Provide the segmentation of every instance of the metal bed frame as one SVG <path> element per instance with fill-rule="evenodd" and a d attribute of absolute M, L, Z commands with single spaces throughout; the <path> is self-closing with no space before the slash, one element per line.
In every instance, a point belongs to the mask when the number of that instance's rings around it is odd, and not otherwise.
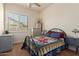
<path fill-rule="evenodd" d="M 44 56 L 48 56 L 55 55 L 53 56 L 57 55 L 57 51 L 59 50 L 62 50 L 66 48 L 66 44 L 57 48 L 53 49 L 55 50 L 51 50 L 49 49 L 53 47 L 50 46 L 50 44 L 46 45 L 43 49 L 40 50 L 40 49 L 35 47 L 35 43 L 31 44 L 34 46 L 31 46 L 30 42 L 31 43 L 29 39 L 33 37 L 26 36 L 25 39 L 24 44 L 23 42 L 22 50 L 23 48 L 27 49 L 32 56 L 37 56 L 41 55 L 42 57 L 42 53 L 43 53 L 48 50 L 50 50 L 49 52 L 44 54 Z M 65 41 L 66 34 L 62 29 L 56 28 L 54 28 L 50 30 L 46 33 L 50 32 L 49 31 L 62 32 L 65 34 L 64 37 L 64 43 Z M 29 47 L 30 45 L 33 49 L 34 47 L 34 50 Z M 41 51 L 39 55 L 39 50 Z M 60 48 L 61 48 L 62 49 L 60 49 Z"/>

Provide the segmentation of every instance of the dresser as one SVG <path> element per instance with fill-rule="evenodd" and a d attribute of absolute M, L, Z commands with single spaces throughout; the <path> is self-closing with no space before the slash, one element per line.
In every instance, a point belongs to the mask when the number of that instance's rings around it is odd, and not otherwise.
<path fill-rule="evenodd" d="M 13 35 L 11 34 L 2 34 L 4 35 L 0 35 L 0 52 L 4 52 L 8 51 L 12 49 L 12 44 L 13 40 L 12 42 L 13 38 L 12 39 Z"/>

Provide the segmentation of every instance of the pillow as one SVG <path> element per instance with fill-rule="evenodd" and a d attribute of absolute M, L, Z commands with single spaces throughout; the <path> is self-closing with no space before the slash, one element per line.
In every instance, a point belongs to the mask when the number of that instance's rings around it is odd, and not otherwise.
<path fill-rule="evenodd" d="M 48 31 L 45 35 L 46 36 L 50 37 L 50 36 L 53 32 L 52 31 Z"/>
<path fill-rule="evenodd" d="M 64 33 L 62 32 L 58 32 L 52 31 L 48 31 L 48 33 L 46 33 L 46 36 L 54 38 L 64 38 Z"/>
<path fill-rule="evenodd" d="M 52 34 L 53 32 L 52 31 L 48 31 L 48 34 Z"/>
<path fill-rule="evenodd" d="M 60 32 L 54 32 L 50 34 L 50 37 L 55 38 L 64 38 L 64 33 Z"/>
<path fill-rule="evenodd" d="M 64 38 L 64 33 L 62 31 L 60 34 L 60 38 Z"/>
<path fill-rule="evenodd" d="M 59 38 L 60 37 L 60 33 L 56 32 L 53 33 L 52 34 L 51 32 L 50 37 L 55 38 Z"/>

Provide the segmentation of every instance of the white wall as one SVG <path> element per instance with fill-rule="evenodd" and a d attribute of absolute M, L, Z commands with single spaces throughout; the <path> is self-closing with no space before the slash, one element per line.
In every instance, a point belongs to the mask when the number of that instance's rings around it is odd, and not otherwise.
<path fill-rule="evenodd" d="M 3 33 L 4 29 L 4 8 L 3 4 L 0 3 L 0 35 Z"/>
<path fill-rule="evenodd" d="M 76 28 L 79 29 L 79 4 L 75 3 L 77 4 L 73 3 L 74 4 L 69 3 L 71 4 L 65 3 L 66 4 L 62 3 L 64 4 L 59 3 L 61 4 L 54 4 L 49 7 L 42 12 L 42 16 L 43 20 L 44 29 L 48 30 L 54 28 L 59 28 L 64 30 L 68 35 L 72 35 L 73 37 L 74 33 L 72 33 L 72 30 Z"/>
<path fill-rule="evenodd" d="M 28 27 L 30 30 L 35 26 L 35 22 L 39 19 L 39 13 L 35 11 L 30 10 L 22 6 L 17 5 L 13 4 L 5 4 L 5 30 L 9 29 L 8 28 L 8 12 L 13 12 L 18 13 L 23 15 L 27 15 L 28 17 Z M 18 32 L 14 33 L 11 34 L 14 34 L 14 43 L 24 42 L 23 41 L 27 33 L 25 32 Z M 30 32 L 30 31 L 29 30 L 29 32 Z"/>

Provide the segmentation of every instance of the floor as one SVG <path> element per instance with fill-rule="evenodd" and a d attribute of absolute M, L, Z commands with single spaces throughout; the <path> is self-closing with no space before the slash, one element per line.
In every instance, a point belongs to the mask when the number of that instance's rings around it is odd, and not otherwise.
<path fill-rule="evenodd" d="M 0 53 L 0 56 L 29 56 L 30 55 L 27 50 L 23 49 L 21 49 L 22 44 L 16 44 L 14 45 L 12 50 L 5 53 Z"/>
<path fill-rule="evenodd" d="M 58 52 L 58 56 L 79 56 L 79 52 L 77 53 L 74 51 L 67 49 L 64 50 L 59 53 Z"/>
<path fill-rule="evenodd" d="M 30 55 L 27 50 L 23 49 L 21 49 L 22 44 L 18 44 L 14 45 L 12 50 L 5 53 L 0 53 L 0 56 L 30 56 Z M 76 54 L 75 52 L 68 49 L 66 49 L 57 54 L 59 56 L 79 56 L 79 53 Z"/>

